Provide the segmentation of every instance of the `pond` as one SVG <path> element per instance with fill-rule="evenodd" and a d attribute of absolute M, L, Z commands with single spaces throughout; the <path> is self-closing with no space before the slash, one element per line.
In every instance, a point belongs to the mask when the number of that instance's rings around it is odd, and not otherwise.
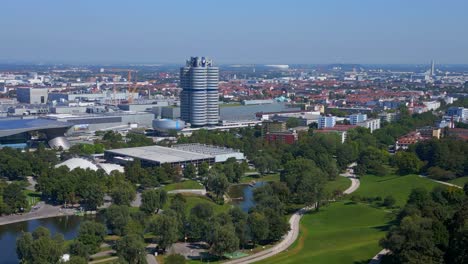
<path fill-rule="evenodd" d="M 229 190 L 229 195 L 233 198 L 233 204 L 238 205 L 244 212 L 248 212 L 250 208 L 251 208 L 256 205 L 254 199 L 253 194 L 253 190 L 266 184 L 268 183 L 266 182 L 261 181 L 251 185 L 245 184 L 241 184 L 232 186 Z"/>
<path fill-rule="evenodd" d="M 0 226 L 0 242 L 1 254 L 0 263 L 5 264 L 15 264 L 19 263 L 16 252 L 16 239 L 20 236 L 22 232 L 33 232 L 38 226 L 43 226 L 49 229 L 52 234 L 59 233 L 63 234 L 66 239 L 72 239 L 76 237 L 81 222 L 88 219 L 92 220 L 96 220 L 96 216 L 89 216 L 85 217 L 77 216 L 63 216 L 61 217 L 56 217 L 26 221 L 5 225 Z"/>

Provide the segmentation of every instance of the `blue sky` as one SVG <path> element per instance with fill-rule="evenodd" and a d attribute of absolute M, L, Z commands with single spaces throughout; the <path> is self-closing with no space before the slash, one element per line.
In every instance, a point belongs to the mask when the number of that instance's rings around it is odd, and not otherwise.
<path fill-rule="evenodd" d="M 211 57 L 218 63 L 275 63 L 279 64 L 304 63 L 416 63 L 428 63 L 432 58 L 441 63 L 468 63 L 468 1 L 463 0 L 251 0 L 15 0 L 2 0 L 0 7 L 0 62 L 14 61 L 81 63 L 183 63 L 186 58 L 193 55 L 203 55 Z"/>

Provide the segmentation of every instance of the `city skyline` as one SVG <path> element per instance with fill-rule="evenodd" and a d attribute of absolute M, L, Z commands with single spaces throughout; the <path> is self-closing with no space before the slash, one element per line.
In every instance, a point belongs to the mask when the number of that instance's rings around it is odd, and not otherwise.
<path fill-rule="evenodd" d="M 216 59 L 219 64 L 243 63 L 288 64 L 318 64 L 341 63 L 378 64 L 425 64 L 433 58 L 438 64 L 468 64 L 468 55 L 465 51 L 468 41 L 464 27 L 460 20 L 468 3 L 456 0 L 444 1 L 394 1 L 387 3 L 365 0 L 358 4 L 348 1 L 309 1 L 299 0 L 286 3 L 278 1 L 245 1 L 227 2 L 207 1 L 194 3 L 187 1 L 172 2 L 146 1 L 127 2 L 121 1 L 93 1 L 86 0 L 72 3 L 59 1 L 38 2 L 32 1 L 5 1 L 2 6 L 7 12 L 0 18 L 4 39 L 0 45 L 0 62 L 91 63 L 177 63 L 193 54 L 205 54 Z M 182 3 L 186 8 L 178 8 Z"/>

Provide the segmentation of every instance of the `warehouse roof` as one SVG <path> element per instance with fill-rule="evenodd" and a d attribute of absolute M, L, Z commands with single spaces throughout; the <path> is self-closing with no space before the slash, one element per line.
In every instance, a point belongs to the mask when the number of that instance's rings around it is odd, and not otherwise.
<path fill-rule="evenodd" d="M 161 164 L 166 163 L 174 163 L 188 161 L 204 159 L 211 159 L 215 156 L 197 153 L 188 151 L 165 147 L 159 146 L 147 146 L 145 147 L 125 148 L 121 149 L 107 150 L 105 152 L 112 153 L 115 155 L 120 155 L 148 161 L 156 162 Z"/>

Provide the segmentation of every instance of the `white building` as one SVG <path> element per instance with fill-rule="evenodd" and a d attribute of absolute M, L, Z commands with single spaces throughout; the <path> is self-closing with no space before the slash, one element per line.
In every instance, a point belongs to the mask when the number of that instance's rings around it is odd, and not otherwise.
<path fill-rule="evenodd" d="M 370 132 L 373 133 L 376 129 L 380 129 L 380 119 L 376 118 L 377 119 L 368 119 L 362 122 L 356 124 L 356 125 L 370 129 Z"/>
<path fill-rule="evenodd" d="M 356 125 L 356 124 L 367 120 L 367 114 L 353 114 L 349 116 L 349 120 L 351 125 Z"/>
<path fill-rule="evenodd" d="M 318 127 L 319 129 L 326 128 L 331 128 L 335 126 L 336 122 L 336 117 L 334 116 L 320 116 L 318 120 Z"/>

